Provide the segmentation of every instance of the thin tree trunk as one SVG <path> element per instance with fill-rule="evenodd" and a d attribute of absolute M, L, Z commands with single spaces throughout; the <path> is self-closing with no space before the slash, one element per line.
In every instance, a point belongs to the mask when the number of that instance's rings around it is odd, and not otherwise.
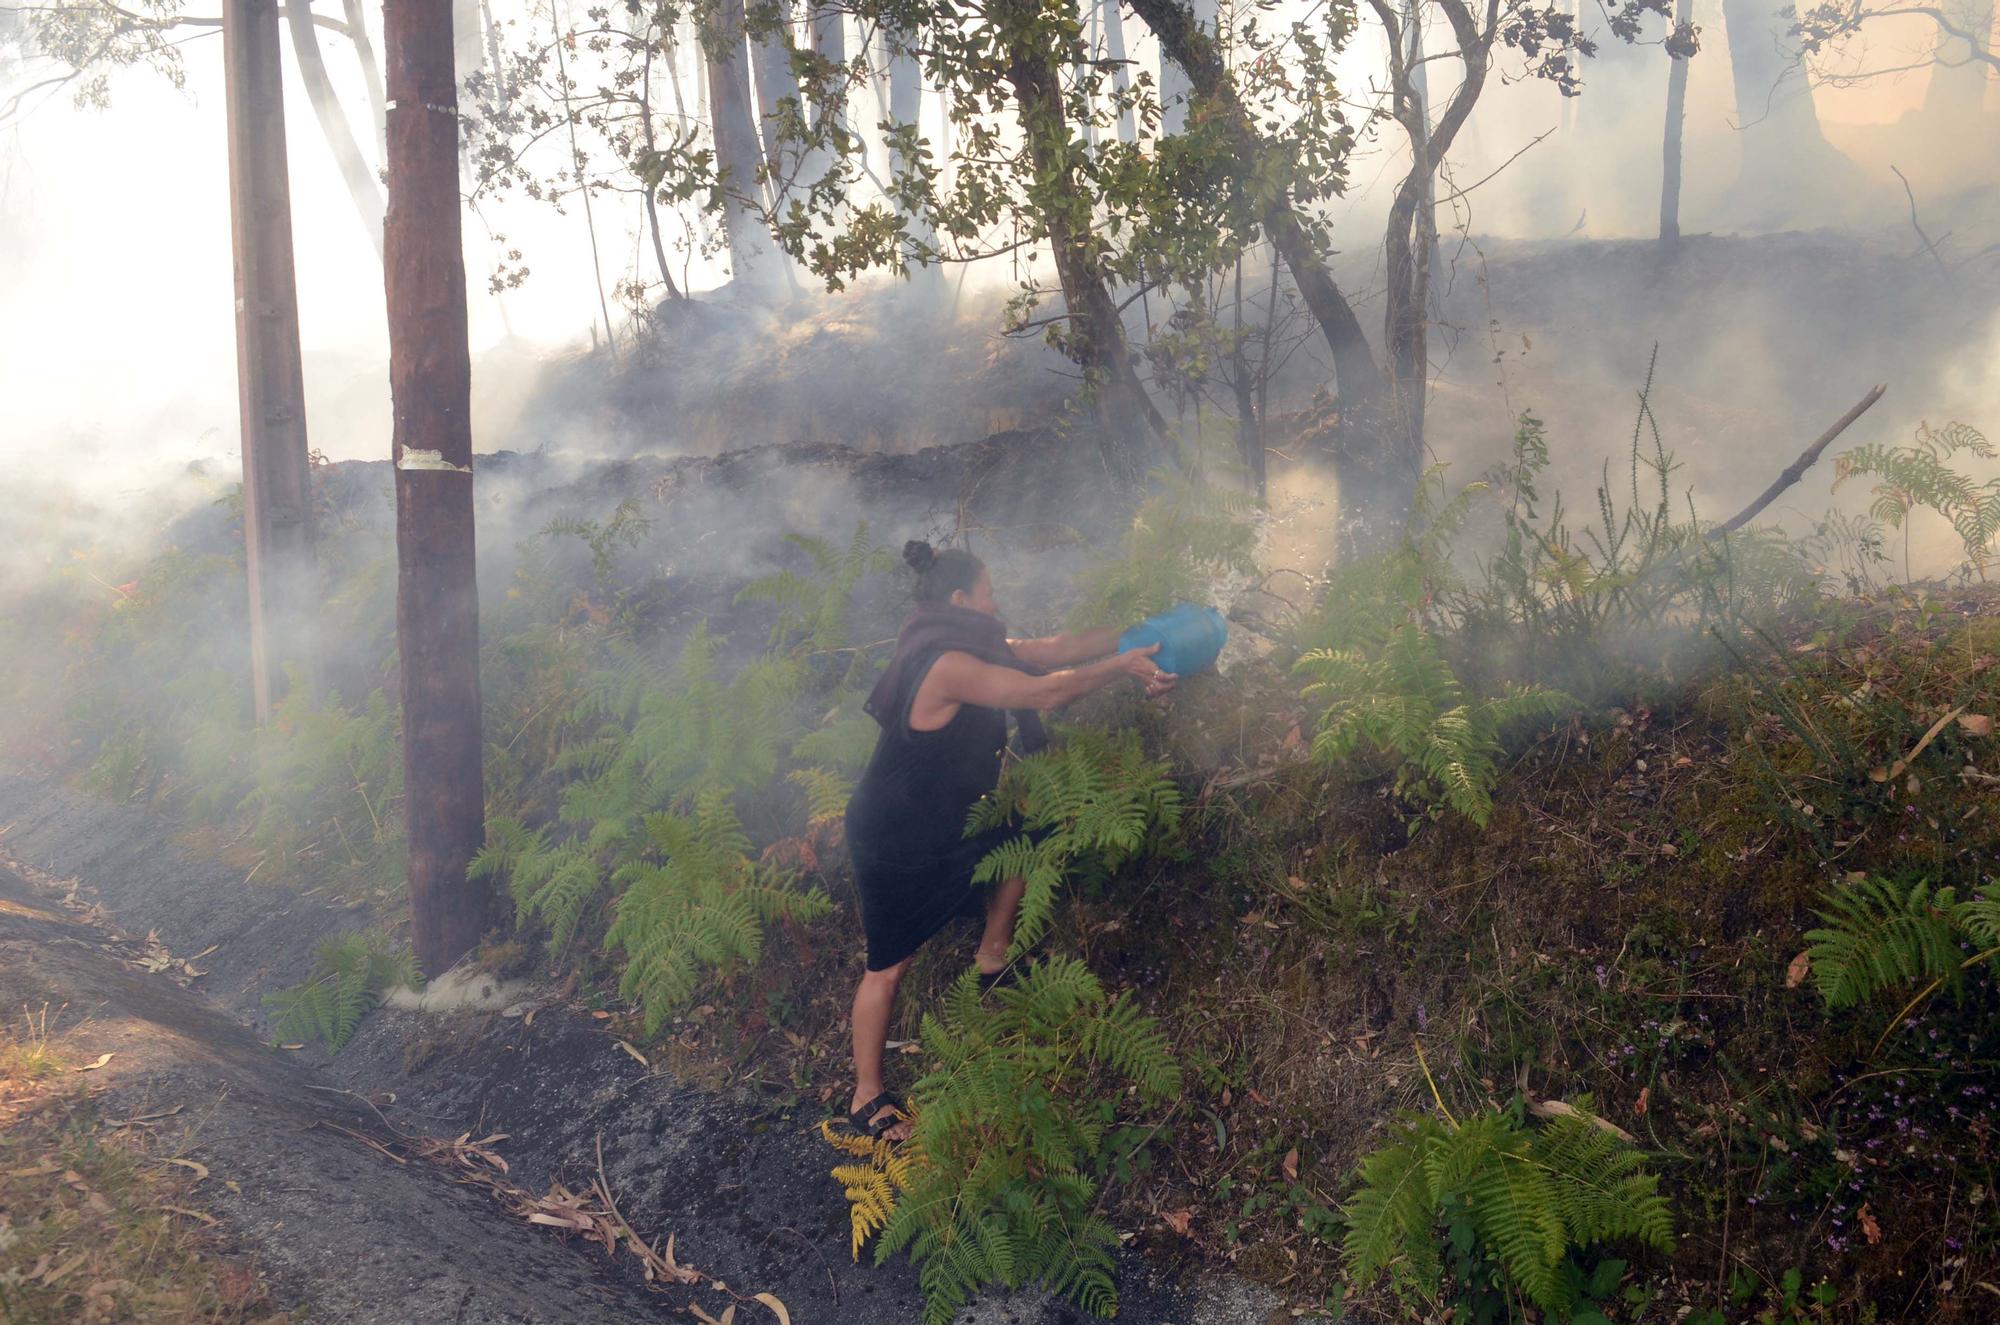
<path fill-rule="evenodd" d="M 844 12 L 831 3 L 814 6 L 810 21 L 812 48 L 823 60 L 836 67 L 844 67 L 847 62 Z M 846 83 L 836 79 L 836 88 L 823 104 L 815 106 L 813 124 L 817 129 L 829 116 L 836 126 L 846 127 Z"/>
<path fill-rule="evenodd" d="M 1683 166 L 1685 109 L 1690 56 L 1671 53 L 1663 149 L 1663 181 L 1661 198 L 1659 243 L 1662 252 L 1670 257 L 1678 251 L 1681 236 L 1679 218 Z M 1691 22 L 1692 0 L 1678 0 L 1675 16 L 1676 29 L 1685 27 Z"/>
<path fill-rule="evenodd" d="M 646 131 L 646 156 L 651 159 L 658 150 L 658 143 L 652 131 L 652 57 L 655 51 L 652 23 L 649 19 L 646 28 L 646 66 L 638 81 L 638 119 Z M 680 286 L 674 283 L 674 271 L 666 262 L 666 244 L 660 240 L 660 205 L 654 196 L 654 186 L 646 183 L 646 228 L 652 232 L 652 255 L 660 267 L 660 280 L 666 283 L 666 297 L 680 299 Z M 672 49 L 667 58 L 672 61 Z"/>
<path fill-rule="evenodd" d="M 1358 417 L 1371 412 L 1381 393 L 1382 376 L 1357 316 L 1332 277 L 1314 239 L 1286 193 L 1280 189 L 1268 205 L 1263 226 L 1292 275 L 1303 302 L 1321 328 L 1333 359 L 1344 413 Z M 1196 95 L 1213 101 L 1225 120 L 1236 151 L 1233 167 L 1248 173 L 1269 156 L 1270 148 L 1260 137 L 1236 93 L 1217 43 L 1195 25 L 1192 13 L 1180 0 L 1132 0 L 1132 6 L 1176 65 L 1186 72 Z"/>
<path fill-rule="evenodd" d="M 321 52 L 309 4 L 301 3 L 287 6 L 286 16 L 301 77 L 317 120 L 378 257 L 383 254 L 383 196 L 375 175 L 364 158 L 331 84 Z"/>
<path fill-rule="evenodd" d="M 319 669 L 315 631 L 318 583 L 315 560 L 313 509 L 299 333 L 278 20 L 273 0 L 225 0 L 222 18 L 239 395 L 252 697 L 257 722 L 267 721 L 294 671 L 311 688 Z"/>
<path fill-rule="evenodd" d="M 782 139 L 779 111 L 780 103 L 788 98 L 796 102 L 802 97 L 798 81 L 791 67 L 792 6 L 789 0 L 777 0 L 779 26 L 755 37 L 755 69 L 759 106 L 759 124 L 764 155 L 775 193 L 779 176 Z M 783 201 L 774 197 L 774 203 Z"/>
<path fill-rule="evenodd" d="M 602 269 L 592 198 L 584 158 L 579 145 L 575 115 L 571 109 L 571 83 L 567 76 L 565 51 L 568 41 L 559 11 L 552 4 L 551 17 L 563 112 L 571 149 L 571 165 L 582 201 L 593 266 L 593 285 L 599 301 L 607 348 L 615 353 L 616 341 L 603 284 Z"/>
<path fill-rule="evenodd" d="M 1162 46 L 1160 77 L 1158 87 L 1162 110 L 1162 132 L 1169 134 L 1180 133 L 1185 129 L 1189 111 L 1190 95 L 1194 91 L 1189 73 Z M 1200 32 L 1212 39 L 1217 38 L 1218 0 L 1189 0 L 1190 16 Z"/>
<path fill-rule="evenodd" d="M 1121 96 L 1129 92 L 1131 82 L 1120 0 L 1098 0 L 1098 11 L 1101 16 L 1105 58 L 1113 64 L 1112 84 L 1115 92 Z M 1127 105 L 1117 111 L 1117 135 L 1120 142 L 1130 144 L 1137 142 L 1136 113 Z"/>
<path fill-rule="evenodd" d="M 384 235 L 396 482 L 398 566 L 397 626 L 402 700 L 412 942 L 419 965 L 431 976 L 439 976 L 478 942 L 495 917 L 491 891 L 467 875 L 467 865 L 483 843 L 483 785 L 466 289 L 461 228 L 451 0 L 392 0 L 386 7 L 389 199 Z"/>
<path fill-rule="evenodd" d="M 1017 42 L 1008 52 L 1008 78 L 1014 90 L 1026 144 L 1044 197 L 1039 199 L 1068 316 L 1064 345 L 1067 355 L 1084 370 L 1098 424 L 1101 457 L 1114 484 L 1127 489 L 1137 486 L 1156 435 L 1164 440 L 1168 428 L 1139 381 L 1102 265 L 1102 245 L 1089 228 L 1090 200 L 1074 179 L 1073 156 L 1075 151 L 1063 105 L 1058 65 L 1050 52 Z M 1023 8 L 1033 0 L 995 0 L 995 19 L 1029 33 L 1035 29 L 1034 13 Z"/>
<path fill-rule="evenodd" d="M 1245 336 L 1243 318 L 1243 257 L 1239 254 L 1234 267 L 1232 346 L 1232 379 L 1238 414 L 1238 448 L 1250 490 L 1261 505 L 1266 499 L 1265 455 L 1260 413 L 1244 347 Z"/>
<path fill-rule="evenodd" d="M 749 286 L 763 279 L 762 223 L 752 200 L 760 196 L 758 174 L 761 150 L 751 105 L 751 91 L 744 27 L 744 0 L 720 0 L 711 11 L 703 42 L 709 94 L 711 127 L 723 191 L 723 217 L 731 258 L 732 278 Z"/>
<path fill-rule="evenodd" d="M 342 0 L 350 40 L 364 79 L 374 128 L 374 144 L 378 152 L 386 153 L 386 99 L 380 69 L 367 28 L 365 7 L 360 0 Z"/>
<path fill-rule="evenodd" d="M 1355 550 L 1377 550 L 1404 525 L 1421 471 L 1429 369 L 1427 332 L 1431 256 L 1436 244 L 1434 208 L 1428 204 L 1436 172 L 1478 99 L 1490 65 L 1490 47 L 1497 29 L 1498 0 L 1488 0 L 1482 24 L 1462 0 L 1440 0 L 1440 7 L 1451 24 L 1463 77 L 1433 128 L 1416 96 L 1400 21 L 1388 0 L 1368 0 L 1389 35 L 1393 115 L 1404 128 L 1410 144 L 1411 166 L 1394 196 L 1385 235 L 1386 298 L 1385 323 L 1392 450 L 1390 470 L 1361 476 L 1365 499 L 1352 510 L 1366 525 L 1350 520 L 1349 547 Z M 1342 506 L 1349 507 L 1346 475 L 1342 475 Z"/>

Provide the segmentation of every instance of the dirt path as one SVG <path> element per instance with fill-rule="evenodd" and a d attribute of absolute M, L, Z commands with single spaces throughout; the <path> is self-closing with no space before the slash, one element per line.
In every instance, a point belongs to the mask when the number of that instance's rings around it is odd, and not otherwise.
<path fill-rule="evenodd" d="M 0 874 L 0 1006 L 67 1002 L 75 1057 L 113 1053 L 102 1079 L 123 1117 L 181 1106 L 165 1125 L 186 1129 L 192 1153 L 216 1175 L 211 1210 L 266 1264 L 279 1297 L 315 1321 L 615 1321 L 655 1316 L 693 1302 L 718 1315 L 730 1300 L 705 1286 L 662 1293 L 645 1287 L 630 1256 L 616 1262 L 516 1221 L 487 1196 L 418 1161 L 404 1166 L 316 1123 L 326 1121 L 379 1137 L 499 1132 L 514 1184 L 540 1194 L 554 1178 L 579 1191 L 591 1185 L 601 1147 L 605 1177 L 631 1226 L 659 1243 L 674 1234 L 679 1260 L 743 1293 L 774 1292 L 798 1324 L 919 1321 L 922 1301 L 907 1265 L 857 1266 L 849 1259 L 844 1201 L 826 1172 L 836 1158 L 814 1134 L 818 1116 L 791 1111 L 789 1096 L 700 1091 L 640 1064 L 580 1011 L 533 990 L 505 1013 L 378 1011 L 335 1060 L 268 1049 L 246 1021 L 261 1026 L 261 993 L 301 980 L 320 939 L 368 920 L 338 899 L 296 896 L 256 886 L 170 846 L 165 824 L 30 778 L 0 774 L 0 851 L 25 868 Z M 1212 1275 L 1177 1283 L 1167 1268 L 1130 1256 L 1121 1267 L 1122 1321 L 1148 1325 L 1262 1325 L 1291 1315 L 1268 1290 Z M 154 933 L 176 957 L 203 953 L 196 990 L 130 964 L 143 949 L 66 914 L 21 876 L 72 879 L 125 935 Z M 1081 1319 L 1064 1303 L 1024 1294 L 982 1303 L 960 1316 L 965 1325 L 1049 1325 Z M 741 1325 L 775 1319 L 754 1305 L 737 1313 Z M 344 1089 L 380 1102 L 374 1116 Z"/>
<path fill-rule="evenodd" d="M 84 1063 L 111 1056 L 91 1077 L 106 1117 L 146 1119 L 169 1153 L 193 1157 L 210 1171 L 196 1193 L 264 1268 L 279 1300 L 315 1321 L 638 1321 L 654 1315 L 657 1304 L 550 1241 L 524 1237 L 492 1203 L 421 1168 L 391 1164 L 321 1123 L 366 1129 L 373 1121 L 319 1071 L 263 1044 L 240 1022 L 167 974 L 146 972 L 134 963 L 145 950 L 71 916 L 11 869 L 0 867 L 0 1007 L 51 1006 L 51 1024 L 67 1057 Z"/>

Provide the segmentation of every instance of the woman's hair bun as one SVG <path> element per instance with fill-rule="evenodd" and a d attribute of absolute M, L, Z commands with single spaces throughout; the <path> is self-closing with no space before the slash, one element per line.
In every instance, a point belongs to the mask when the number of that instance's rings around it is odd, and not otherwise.
<path fill-rule="evenodd" d="M 905 543 L 903 550 L 903 560 L 917 573 L 921 575 L 929 571 L 936 560 L 937 553 L 927 541 L 911 540 Z"/>

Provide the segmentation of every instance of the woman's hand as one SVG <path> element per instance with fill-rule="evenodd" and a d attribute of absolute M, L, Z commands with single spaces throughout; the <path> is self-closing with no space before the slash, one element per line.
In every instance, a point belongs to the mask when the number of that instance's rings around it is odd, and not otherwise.
<path fill-rule="evenodd" d="M 1153 699 L 1163 696 L 1173 688 L 1178 676 L 1162 671 L 1151 659 L 1159 651 L 1162 645 L 1156 644 L 1127 651 L 1117 656 L 1122 669 L 1141 683 L 1148 698 Z"/>

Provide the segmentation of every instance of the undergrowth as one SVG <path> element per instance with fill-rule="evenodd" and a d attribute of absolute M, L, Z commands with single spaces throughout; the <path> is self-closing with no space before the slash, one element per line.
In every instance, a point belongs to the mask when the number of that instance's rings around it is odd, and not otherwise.
<path fill-rule="evenodd" d="M 1031 967 L 1016 985 L 983 997 L 976 976 L 968 971 L 952 987 L 939 1010 L 923 1017 L 922 1045 L 934 1065 L 910 1090 L 914 1133 L 899 1151 L 855 1141 L 834 1143 L 865 1163 L 835 1169 L 849 1197 L 855 1252 L 874 1234 L 878 1264 L 904 1252 L 917 1267 L 930 1325 L 947 1325 L 982 1288 L 1038 1285 L 1106 1318 L 1117 1311 L 1112 1255 L 1118 1236 L 1097 1212 L 1093 1164 L 1111 1133 L 1112 1116 L 1101 1101 L 1128 1099 L 1142 1109 L 1163 1104 L 1180 1089 L 1181 1072 L 1158 1026 L 1124 995 L 1110 997 L 1087 967 L 1073 959 L 1055 958 Z"/>

